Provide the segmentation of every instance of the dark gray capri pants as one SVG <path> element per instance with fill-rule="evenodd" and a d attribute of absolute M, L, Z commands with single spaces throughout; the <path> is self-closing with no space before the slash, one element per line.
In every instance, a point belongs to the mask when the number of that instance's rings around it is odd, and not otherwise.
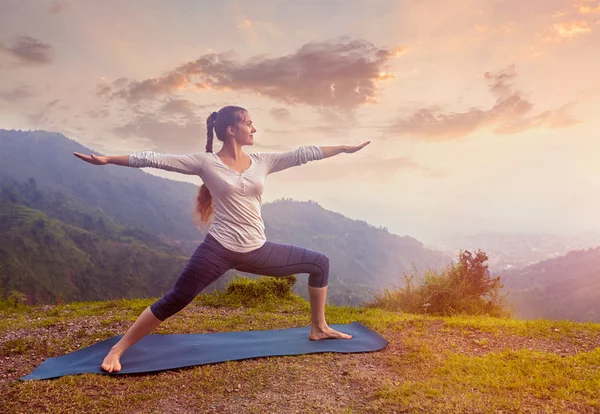
<path fill-rule="evenodd" d="M 329 274 L 329 259 L 324 254 L 304 248 L 291 245 L 279 244 L 267 241 L 258 249 L 244 253 L 234 252 L 224 247 L 211 235 L 207 234 L 203 243 L 198 246 L 184 269 L 179 276 L 171 290 L 162 298 L 151 305 L 151 310 L 158 319 L 163 321 L 181 310 L 193 300 L 200 292 L 230 269 L 266 276 L 286 276 L 299 273 L 309 273 L 308 286 L 321 288 L 327 286 Z"/>

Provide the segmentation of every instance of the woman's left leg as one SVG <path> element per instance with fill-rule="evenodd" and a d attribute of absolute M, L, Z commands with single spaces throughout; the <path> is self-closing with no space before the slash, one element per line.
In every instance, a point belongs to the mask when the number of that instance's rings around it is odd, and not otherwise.
<path fill-rule="evenodd" d="M 235 266 L 236 269 L 244 272 L 267 276 L 287 276 L 300 273 L 308 273 L 308 288 L 311 310 L 311 316 L 312 322 L 309 336 L 310 340 L 317 340 L 333 338 L 351 339 L 351 335 L 345 334 L 331 329 L 327 324 L 325 318 L 325 306 L 327 293 L 329 272 L 329 258 L 321 253 L 297 246 L 275 243 L 267 241 L 262 247 L 254 251 L 244 254 L 243 264 Z"/>

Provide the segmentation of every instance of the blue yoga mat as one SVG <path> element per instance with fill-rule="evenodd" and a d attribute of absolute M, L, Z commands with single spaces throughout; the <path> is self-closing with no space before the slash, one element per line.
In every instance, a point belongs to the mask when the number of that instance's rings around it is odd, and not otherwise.
<path fill-rule="evenodd" d="M 122 335 L 113 337 L 80 350 L 55 358 L 47 359 L 35 369 L 33 373 L 20 379 L 29 380 L 50 379 L 72 374 L 93 373 L 112 375 L 155 372 L 191 366 L 260 357 L 294 355 L 330 352 L 345 353 L 372 352 L 382 349 L 388 344 L 387 340 L 358 322 L 354 322 L 350 324 L 330 325 L 333 329 L 352 335 L 353 339 L 330 339 L 318 341 L 312 341 L 308 338 L 310 327 L 293 328 L 278 330 L 231 332 L 203 334 L 186 334 L 148 335 L 128 349 L 121 358 L 122 370 L 118 373 L 108 374 L 99 367 L 111 347 L 118 342 Z"/>

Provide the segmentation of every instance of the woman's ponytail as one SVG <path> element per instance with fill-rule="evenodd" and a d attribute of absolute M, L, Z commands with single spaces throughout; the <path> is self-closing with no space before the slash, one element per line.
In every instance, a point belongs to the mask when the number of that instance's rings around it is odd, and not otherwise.
<path fill-rule="evenodd" d="M 195 222 L 198 227 L 206 227 L 210 222 L 211 217 L 214 211 L 212 196 L 205 184 L 202 184 L 198 193 L 196 201 Z M 213 153 L 213 132 L 217 116 L 217 112 L 213 112 L 207 119 L 207 137 L 206 152 Z"/>

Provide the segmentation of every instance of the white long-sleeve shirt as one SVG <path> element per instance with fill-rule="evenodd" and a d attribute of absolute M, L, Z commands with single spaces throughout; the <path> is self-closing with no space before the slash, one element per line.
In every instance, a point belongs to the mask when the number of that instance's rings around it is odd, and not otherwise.
<path fill-rule="evenodd" d="M 240 173 L 225 165 L 215 153 L 201 152 L 183 155 L 160 154 L 150 151 L 133 153 L 129 157 L 129 165 L 138 168 L 151 167 L 200 177 L 209 190 L 213 198 L 214 216 L 208 232 L 220 243 L 229 250 L 237 252 L 249 252 L 262 246 L 266 240 L 264 223 L 261 214 L 262 200 L 265 178 L 269 174 L 312 161 L 322 159 L 324 155 L 320 147 L 312 145 L 300 147 L 293 151 L 278 153 L 250 153 L 251 164 L 246 170 Z"/>

